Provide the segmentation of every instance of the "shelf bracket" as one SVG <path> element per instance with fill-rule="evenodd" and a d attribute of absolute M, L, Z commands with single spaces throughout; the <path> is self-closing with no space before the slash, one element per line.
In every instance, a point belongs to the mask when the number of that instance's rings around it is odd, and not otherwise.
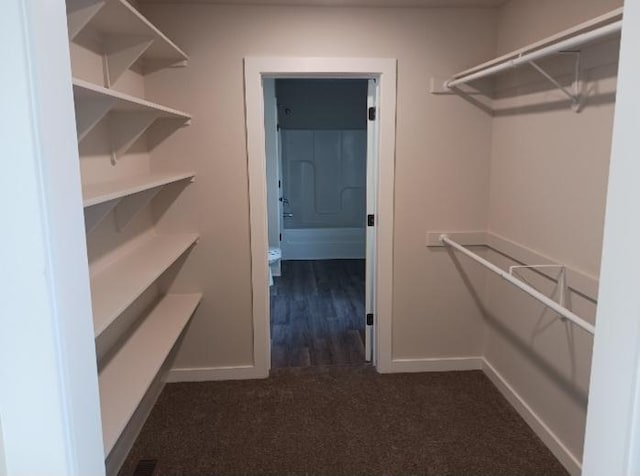
<path fill-rule="evenodd" d="M 80 0 L 67 0 L 67 22 L 69 39 L 72 40 L 84 29 L 103 7 L 106 2 L 104 1 Z"/>
<path fill-rule="evenodd" d="M 559 273 L 556 279 L 557 281 L 556 288 L 558 297 L 557 301 L 562 307 L 567 307 L 568 293 L 568 288 L 566 276 L 566 267 L 563 265 L 543 264 L 545 265 L 517 265 L 509 267 L 509 274 L 514 275 L 514 271 L 521 269 L 532 269 L 536 270 L 542 268 L 552 268 L 559 269 Z M 561 320 L 566 320 L 566 317 L 560 316 Z M 521 275 L 519 279 L 523 279 Z"/>
<path fill-rule="evenodd" d="M 573 92 L 568 90 L 565 86 L 562 85 L 553 77 L 533 60 L 527 62 L 531 66 L 549 81 L 558 89 L 570 99 L 572 108 L 575 112 L 579 112 L 580 108 L 580 87 L 579 83 L 580 79 L 580 52 L 576 51 L 561 51 L 560 54 L 573 54 L 576 58 L 574 70 L 574 83 Z"/>
<path fill-rule="evenodd" d="M 109 116 L 109 130 L 112 147 L 112 164 L 115 165 L 118 159 L 130 149 L 133 145 L 149 128 L 158 117 L 158 113 L 145 111 L 137 112 L 125 111 L 123 112 L 112 112 Z"/>
<path fill-rule="evenodd" d="M 85 227 L 85 231 L 88 235 L 113 209 L 120 202 L 120 198 L 116 199 L 94 205 L 84 208 Z"/>
<path fill-rule="evenodd" d="M 159 117 L 148 129 L 146 134 L 147 146 L 150 151 L 156 147 L 180 128 L 189 126 L 191 124 L 191 120 L 187 118 Z"/>
<path fill-rule="evenodd" d="M 76 123 L 78 142 L 82 141 L 91 130 L 106 116 L 115 102 L 110 98 L 104 98 L 102 99 L 96 99 L 75 101 Z"/>
<path fill-rule="evenodd" d="M 153 43 L 153 39 L 142 37 L 130 37 L 119 38 L 111 36 L 105 40 L 105 53 L 103 57 L 106 83 L 107 87 L 111 87 L 149 48 Z"/>
<path fill-rule="evenodd" d="M 162 190 L 163 186 L 160 186 L 145 190 L 129 196 L 122 200 L 115 210 L 115 218 L 118 231 L 122 231 L 127 225 L 143 208 L 147 206 L 156 195 Z"/>

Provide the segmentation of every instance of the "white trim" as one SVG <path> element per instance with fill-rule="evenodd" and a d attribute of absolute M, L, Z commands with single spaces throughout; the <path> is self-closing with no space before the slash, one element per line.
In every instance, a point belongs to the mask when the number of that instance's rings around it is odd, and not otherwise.
<path fill-rule="evenodd" d="M 237 366 L 207 367 L 189 368 L 175 368 L 170 371 L 166 379 L 166 383 L 189 382 L 215 381 L 234 380 L 247 380 L 265 378 L 262 368 L 257 367 L 253 365 L 239 365 Z"/>
<path fill-rule="evenodd" d="M 483 368 L 483 358 L 479 356 L 473 356 L 469 357 L 456 357 L 401 359 L 393 359 L 382 373 L 407 373 L 430 372 L 460 371 L 479 370 Z"/>
<path fill-rule="evenodd" d="M 254 365 L 258 376 L 267 377 L 270 366 L 270 340 L 267 247 L 266 172 L 264 119 L 264 105 L 262 83 L 262 77 L 376 78 L 379 83 L 379 109 L 378 120 L 380 125 L 377 200 L 375 286 L 377 290 L 376 303 L 376 359 L 378 370 L 382 372 L 390 366 L 392 353 L 391 329 L 393 273 L 393 248 L 396 100 L 397 59 L 379 58 L 247 57 L 244 62 L 245 78 L 245 97 L 250 207 L 252 306 L 254 334 Z"/>
<path fill-rule="evenodd" d="M 640 263 L 640 220 L 634 206 L 640 199 L 638 183 L 640 168 L 637 151 L 638 133 L 638 112 L 640 108 L 640 64 L 637 59 L 637 50 L 640 43 L 640 2 L 629 1 L 625 3 L 613 133 L 613 141 L 609 174 L 601 270 L 600 297 L 596 320 L 596 329 L 593 352 L 584 455 L 584 476 L 599 476 L 605 474 L 628 476 L 640 474 L 640 301 L 638 293 L 638 267 Z"/>
<path fill-rule="evenodd" d="M 104 475 L 104 466 L 95 347 L 94 343 L 78 152 L 77 147 L 65 5 L 62 1 L 10 0 L 3 3 L 0 24 L 3 34 L 3 73 L 0 77 L 3 113 L 0 122 L 5 165 L 0 182 L 0 213 L 5 223 L 0 240 L 1 257 L 0 286 L 3 292 L 0 307 L 2 326 L 0 333 L 0 401 L 6 475 L 45 474 L 55 476 Z"/>
<path fill-rule="evenodd" d="M 563 443 L 560 439 L 546 424 L 527 403 L 524 399 L 493 366 L 483 357 L 483 370 L 486 375 L 501 393 L 525 421 L 572 476 L 579 476 L 581 473 L 581 463 Z"/>

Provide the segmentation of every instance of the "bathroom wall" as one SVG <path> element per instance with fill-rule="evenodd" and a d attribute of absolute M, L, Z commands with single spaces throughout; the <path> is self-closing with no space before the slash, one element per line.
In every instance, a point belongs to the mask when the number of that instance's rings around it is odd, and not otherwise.
<path fill-rule="evenodd" d="M 365 255 L 366 173 L 367 145 L 367 80 L 339 79 L 277 79 L 276 83 L 282 150 L 282 191 L 287 200 L 283 207 L 285 217 L 282 243 L 283 259 L 363 259 Z"/>
<path fill-rule="evenodd" d="M 277 79 L 276 84 L 276 92 L 278 99 L 279 124 L 282 129 L 333 130 L 341 130 L 366 129 L 367 89 L 367 80 L 341 79 Z"/>
<path fill-rule="evenodd" d="M 482 354 L 483 320 L 480 312 L 446 253 L 428 253 L 425 246 L 426 230 L 484 229 L 487 217 L 491 117 L 459 98 L 433 96 L 428 93 L 429 77 L 451 74 L 495 54 L 496 12 L 491 9 L 426 9 L 242 6 L 179 3 L 175 5 L 145 5 L 145 14 L 190 55 L 189 67 L 147 77 L 146 92 L 194 115 L 193 123 L 154 154 L 153 165 L 170 167 L 186 156 L 193 161 L 198 179 L 179 198 L 179 208 L 191 213 L 167 213 L 162 221 L 166 227 L 189 224 L 200 231 L 201 241 L 188 258 L 177 284 L 188 290 L 201 285 L 205 296 L 186 336 L 175 366 L 211 376 L 239 375 L 254 362 L 251 306 L 249 206 L 243 84 L 243 57 L 250 56 L 386 57 L 398 59 L 397 128 L 394 241 L 392 351 L 400 366 L 415 368 L 432 365 L 432 359 L 455 358 L 450 365 L 466 365 L 458 359 Z M 483 273 L 469 266 L 470 279 L 481 283 Z"/>

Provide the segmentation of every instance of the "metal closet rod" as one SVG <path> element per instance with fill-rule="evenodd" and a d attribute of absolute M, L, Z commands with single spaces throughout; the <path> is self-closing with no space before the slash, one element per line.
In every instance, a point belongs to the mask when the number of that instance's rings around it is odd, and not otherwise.
<path fill-rule="evenodd" d="M 563 317 L 569 320 L 587 332 L 593 335 L 595 332 L 595 327 L 568 309 L 559 304 L 529 285 L 511 275 L 497 266 L 465 248 L 465 247 L 452 240 L 445 233 L 439 237 L 441 242 L 459 251 L 488 269 L 534 298 Z"/>
<path fill-rule="evenodd" d="M 558 42 L 530 53 L 522 54 L 515 58 L 467 75 L 457 78 L 453 78 L 445 83 L 446 87 L 451 88 L 478 79 L 489 76 L 520 65 L 529 63 L 536 60 L 564 50 L 571 49 L 589 42 L 621 31 L 622 27 L 622 19 L 612 23 Z"/>

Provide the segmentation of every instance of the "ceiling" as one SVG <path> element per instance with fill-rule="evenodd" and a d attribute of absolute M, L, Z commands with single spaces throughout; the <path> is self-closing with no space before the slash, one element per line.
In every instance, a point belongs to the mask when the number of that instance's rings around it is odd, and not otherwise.
<path fill-rule="evenodd" d="M 306 6 L 310 5 L 323 6 L 358 6 L 381 7 L 437 7 L 442 8 L 446 7 L 453 8 L 469 7 L 490 8 L 498 7 L 510 0 L 137 0 L 141 3 L 199 3 L 222 4 L 234 4 L 239 5 L 243 4 L 264 5 L 289 5 Z"/>

